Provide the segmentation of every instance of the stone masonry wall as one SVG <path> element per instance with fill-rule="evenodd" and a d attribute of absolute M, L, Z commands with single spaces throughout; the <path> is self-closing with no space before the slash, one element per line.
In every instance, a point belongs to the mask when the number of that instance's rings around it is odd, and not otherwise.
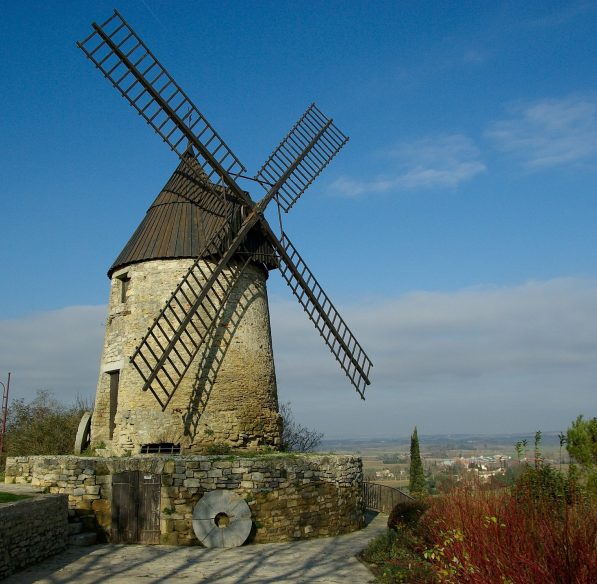
<path fill-rule="evenodd" d="M 26 499 L 9 503 L 0 504 L 0 580 L 17 571 L 62 551 L 66 548 L 68 536 L 68 518 L 67 497 L 63 495 L 41 495 L 30 499 Z"/>
<path fill-rule="evenodd" d="M 183 452 L 197 452 L 209 445 L 223 443 L 233 448 L 254 449 L 260 446 L 280 447 L 281 437 L 281 419 L 279 415 L 266 286 L 267 272 L 258 266 L 248 265 L 233 288 L 218 324 L 195 358 L 164 412 L 150 391 L 142 392 L 142 379 L 129 360 L 145 333 L 193 261 L 185 259 L 148 261 L 128 266 L 114 273 L 112 277 L 105 337 L 91 430 L 92 448 L 103 443 L 112 454 L 139 453 L 143 444 L 169 443 L 180 444 Z M 120 374 L 117 401 L 110 398 L 110 378 L 117 370 Z M 123 279 L 127 281 L 123 300 Z"/>
<path fill-rule="evenodd" d="M 353 456 L 293 455 L 244 457 L 230 456 L 185 456 L 169 457 L 145 456 L 114 458 L 76 457 L 72 456 L 50 457 L 46 456 L 7 458 L 5 482 L 30 482 L 34 486 L 47 487 L 50 492 L 68 494 L 70 513 L 85 517 L 88 527 L 91 520 L 95 521 L 97 530 L 109 541 L 111 525 L 112 475 L 123 471 L 136 470 L 161 474 L 160 509 L 160 544 L 195 545 L 198 541 L 192 529 L 192 511 L 204 493 L 217 489 L 231 489 L 245 499 L 251 509 L 254 527 L 251 540 L 255 542 L 275 542 L 348 533 L 363 526 L 362 469 L 361 459 Z"/>

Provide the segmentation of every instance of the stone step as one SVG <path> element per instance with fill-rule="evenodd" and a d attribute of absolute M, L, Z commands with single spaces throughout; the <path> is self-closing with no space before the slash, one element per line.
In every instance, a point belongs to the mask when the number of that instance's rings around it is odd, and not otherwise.
<path fill-rule="evenodd" d="M 92 532 L 85 532 L 83 533 L 79 533 L 75 535 L 71 535 L 69 538 L 69 545 L 76 546 L 88 546 L 93 545 L 97 543 L 97 537 L 96 533 Z"/>
<path fill-rule="evenodd" d="M 81 522 L 74 522 L 68 524 L 68 534 L 71 535 L 75 535 L 81 533 L 83 526 Z"/>

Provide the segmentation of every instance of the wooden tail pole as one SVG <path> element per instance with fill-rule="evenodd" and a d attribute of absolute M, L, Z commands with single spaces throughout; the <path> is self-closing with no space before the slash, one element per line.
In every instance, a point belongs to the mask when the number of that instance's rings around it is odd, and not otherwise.
<path fill-rule="evenodd" d="M 11 373 L 9 371 L 8 376 L 7 383 L 0 382 L 3 388 L 2 411 L 2 425 L 0 435 L 0 457 L 3 452 L 4 443 L 4 439 L 6 431 L 6 427 L 8 408 L 8 400 L 10 384 Z"/>

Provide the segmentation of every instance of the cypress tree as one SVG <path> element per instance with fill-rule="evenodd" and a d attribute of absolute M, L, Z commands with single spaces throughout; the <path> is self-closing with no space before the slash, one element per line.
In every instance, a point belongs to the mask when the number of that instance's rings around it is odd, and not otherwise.
<path fill-rule="evenodd" d="M 410 453 L 409 491 L 411 495 L 415 496 L 424 494 L 426 491 L 426 484 L 424 471 L 420 453 L 419 443 L 418 439 L 417 428 L 415 427 L 411 436 Z"/>

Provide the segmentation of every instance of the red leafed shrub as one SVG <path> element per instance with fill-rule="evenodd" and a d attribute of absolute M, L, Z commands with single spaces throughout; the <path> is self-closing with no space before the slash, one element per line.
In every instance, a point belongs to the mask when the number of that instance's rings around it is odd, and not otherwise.
<path fill-rule="evenodd" d="M 469 484 L 458 487 L 451 492 L 432 500 L 430 507 L 418 524 L 429 546 L 423 554 L 433 567 L 439 581 L 454 584 L 468 583 L 475 584 L 587 584 L 595 582 L 597 571 L 597 508 L 595 501 L 579 498 L 566 502 L 552 497 L 540 498 L 521 495 L 521 491 L 513 493 L 506 489 L 495 491 L 481 490 Z"/>

